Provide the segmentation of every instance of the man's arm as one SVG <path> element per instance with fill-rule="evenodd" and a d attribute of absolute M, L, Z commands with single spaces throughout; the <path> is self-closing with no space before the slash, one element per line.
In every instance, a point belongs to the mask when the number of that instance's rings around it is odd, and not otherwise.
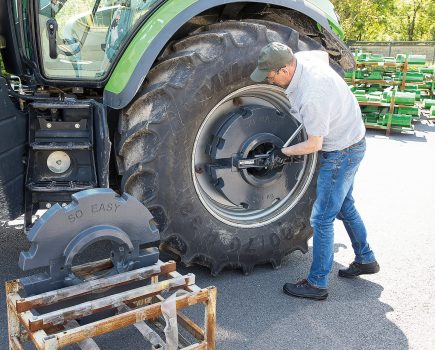
<path fill-rule="evenodd" d="M 316 152 L 320 150 L 321 150 L 323 142 L 323 136 L 316 136 L 308 135 L 308 139 L 306 141 L 284 148 L 282 148 L 282 151 L 285 155 L 290 156 L 297 156 L 309 154 Z"/>

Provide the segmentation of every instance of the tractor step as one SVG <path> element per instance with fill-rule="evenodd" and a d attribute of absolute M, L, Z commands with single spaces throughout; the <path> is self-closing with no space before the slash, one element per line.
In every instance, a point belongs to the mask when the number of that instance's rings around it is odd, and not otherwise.
<path fill-rule="evenodd" d="M 92 144 L 89 142 L 77 142 L 73 143 L 71 142 L 54 142 L 48 141 L 46 142 L 34 142 L 30 144 L 30 148 L 34 150 L 88 150 L 92 149 Z"/>
<path fill-rule="evenodd" d="M 216 313 L 216 287 L 209 287 L 202 289 L 195 284 L 195 278 L 193 274 L 182 275 L 176 271 L 176 263 L 172 261 L 166 262 L 159 261 L 152 265 L 104 278 L 95 279 L 95 275 L 100 275 L 113 267 L 110 258 L 74 267 L 74 273 L 84 279 L 84 283 L 26 297 L 21 280 L 6 281 L 6 296 L 8 315 L 8 328 L 9 350 L 25 349 L 24 343 L 30 340 L 38 350 L 48 350 L 59 349 L 76 343 L 81 349 L 93 350 L 100 349 L 93 337 L 109 333 L 133 325 L 151 345 L 151 349 L 164 349 L 169 344 L 178 344 L 178 349 L 215 349 Z M 203 329 L 181 312 L 184 307 L 205 303 L 205 321 Z M 169 298 L 165 293 L 169 291 L 173 294 Z M 163 329 L 166 323 L 168 328 Z"/>
<path fill-rule="evenodd" d="M 47 180 L 45 181 L 41 181 L 33 183 L 27 184 L 26 187 L 29 191 L 34 192 L 76 192 L 96 187 L 95 183 L 89 182 L 64 181 L 51 181 Z"/>

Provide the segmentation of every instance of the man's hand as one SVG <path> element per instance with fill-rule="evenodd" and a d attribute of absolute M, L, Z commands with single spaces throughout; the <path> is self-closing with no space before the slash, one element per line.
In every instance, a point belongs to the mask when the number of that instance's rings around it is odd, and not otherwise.
<path fill-rule="evenodd" d="M 267 162 L 267 168 L 270 170 L 278 168 L 283 166 L 287 163 L 291 163 L 291 157 L 288 156 L 284 154 L 280 148 L 275 147 L 271 152 L 270 151 L 269 157 L 266 162 Z"/>
<path fill-rule="evenodd" d="M 294 163 L 299 162 L 303 160 L 303 156 L 287 156 L 287 155 L 283 153 L 281 148 L 275 146 L 275 147 L 271 152 L 270 150 L 269 156 L 266 161 L 266 165 L 268 170 L 276 169 L 282 167 L 286 164 Z"/>

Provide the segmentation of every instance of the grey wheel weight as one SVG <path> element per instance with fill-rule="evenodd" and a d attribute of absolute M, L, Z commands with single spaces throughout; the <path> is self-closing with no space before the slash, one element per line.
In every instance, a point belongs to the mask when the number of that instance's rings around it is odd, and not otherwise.
<path fill-rule="evenodd" d="M 205 27 L 169 47 L 149 74 L 143 87 L 132 104 L 121 113 L 116 144 L 117 150 L 118 169 L 122 175 L 122 188 L 145 204 L 158 223 L 163 247 L 177 253 L 186 264 L 197 263 L 208 266 L 215 275 L 226 267 L 242 269 L 244 273 L 250 273 L 256 264 L 269 263 L 278 268 L 284 257 L 294 250 L 308 251 L 307 241 L 312 235 L 309 217 L 315 194 L 316 154 L 308 158 L 305 170 L 298 173 L 302 180 L 293 193 L 299 197 L 289 210 L 283 210 L 289 206 L 282 206 L 269 216 L 259 217 L 258 224 L 253 224 L 251 213 L 242 213 L 233 221 L 235 209 L 230 207 L 230 214 L 225 219 L 225 204 L 218 203 L 219 207 L 214 213 L 202 199 L 210 193 L 201 194 L 195 181 L 196 172 L 205 171 L 201 168 L 195 169 L 195 148 L 197 137 L 214 109 L 224 116 L 241 107 L 258 103 L 284 111 L 288 107 L 279 96 L 280 93 L 265 85 L 257 85 L 257 91 L 248 77 L 255 67 L 260 49 L 269 42 L 278 41 L 288 44 L 296 52 L 302 50 L 322 49 L 319 43 L 286 26 L 263 21 L 236 22 L 230 21 Z M 249 217 L 250 222 L 243 223 L 243 216 Z M 219 121 L 217 117 L 215 125 L 218 130 Z M 294 125 L 289 130 L 289 136 Z"/>
<path fill-rule="evenodd" d="M 27 237 L 31 244 L 30 249 L 20 253 L 19 265 L 22 270 L 26 271 L 38 268 L 49 267 L 49 273 L 44 272 L 20 279 L 26 294 L 37 294 L 82 282 L 81 278 L 75 275 L 73 271 L 74 258 L 93 244 L 100 241 L 107 241 L 111 243 L 111 261 L 114 267 L 105 274 L 116 274 L 157 263 L 160 254 L 156 246 L 160 238 L 158 230 L 149 211 L 135 198 L 127 194 L 118 195 L 112 189 L 100 188 L 86 190 L 72 194 L 72 203 L 64 207 L 57 204 L 53 205 L 42 217 L 37 220 L 28 233 Z"/>

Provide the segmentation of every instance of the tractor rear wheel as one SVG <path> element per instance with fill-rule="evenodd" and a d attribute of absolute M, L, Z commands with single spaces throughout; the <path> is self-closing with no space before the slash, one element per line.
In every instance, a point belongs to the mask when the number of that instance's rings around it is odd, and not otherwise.
<path fill-rule="evenodd" d="M 224 22 L 204 27 L 168 47 L 161 56 L 158 63 L 149 73 L 143 87 L 134 100 L 122 113 L 119 124 L 117 146 L 118 167 L 122 177 L 122 189 L 136 197 L 145 204 L 154 216 L 161 232 L 162 245 L 178 254 L 186 264 L 197 263 L 208 266 L 215 275 L 226 267 L 241 268 L 245 274 L 251 272 L 254 265 L 269 262 L 277 268 L 285 256 L 296 249 L 307 252 L 307 240 L 313 235 L 308 221 L 315 196 L 315 182 L 317 170 L 317 154 L 305 156 L 303 162 L 287 166 L 279 171 L 250 170 L 238 171 L 227 161 L 237 152 L 249 157 L 266 152 L 275 144 L 283 144 L 298 126 L 291 114 L 291 109 L 282 89 L 265 84 L 255 84 L 248 78 L 256 65 L 259 52 L 266 43 L 277 41 L 287 44 L 296 52 L 303 50 L 323 49 L 319 43 L 286 26 L 260 20 Z M 307 136 L 303 131 L 294 141 L 302 142 Z"/>

